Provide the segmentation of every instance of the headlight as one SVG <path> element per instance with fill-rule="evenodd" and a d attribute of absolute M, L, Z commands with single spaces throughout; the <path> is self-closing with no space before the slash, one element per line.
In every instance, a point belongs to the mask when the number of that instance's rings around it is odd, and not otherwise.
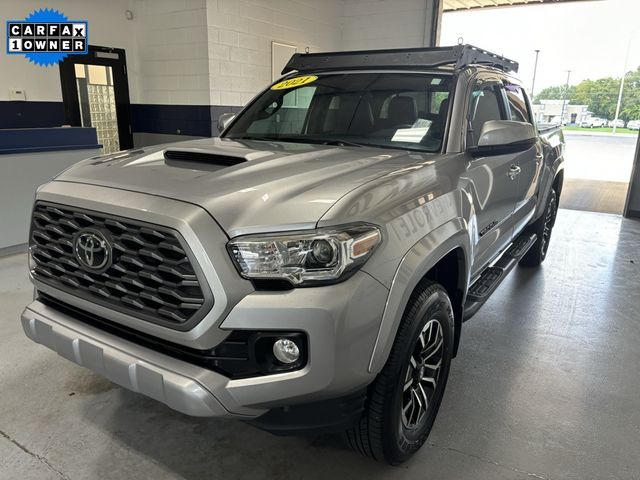
<path fill-rule="evenodd" d="M 333 283 L 347 277 L 348 273 L 361 266 L 371 255 L 381 240 L 380 229 L 367 223 L 349 226 L 315 230 L 311 232 L 297 232 L 267 235 L 252 235 L 240 237 L 229 241 L 228 248 L 237 265 L 242 276 L 248 279 L 273 279 L 286 280 L 295 286 Z"/>

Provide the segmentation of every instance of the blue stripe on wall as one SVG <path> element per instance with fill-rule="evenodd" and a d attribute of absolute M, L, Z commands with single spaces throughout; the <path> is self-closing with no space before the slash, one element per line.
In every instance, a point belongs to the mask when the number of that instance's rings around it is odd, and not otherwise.
<path fill-rule="evenodd" d="M 65 123 L 64 106 L 62 102 L 26 101 L 0 101 L 0 129 L 21 128 L 38 128 L 59 127 Z"/>
<path fill-rule="evenodd" d="M 132 104 L 131 111 L 132 131 L 139 132 L 165 134 L 177 134 L 199 136 L 211 136 L 211 121 L 210 110 L 208 106 L 194 105 L 166 105 Z"/>
<path fill-rule="evenodd" d="M 217 121 L 220 114 L 230 112 L 237 113 L 242 108 L 234 106 L 131 104 L 131 118 L 132 132 L 138 133 L 178 134 L 178 130 L 182 135 L 210 137 L 218 135 Z M 57 127 L 65 124 L 64 106 L 62 102 L 41 102 L 29 101 L 25 102 L 7 101 L 0 101 L 0 129 Z"/>
<path fill-rule="evenodd" d="M 95 128 L 72 127 L 68 128 L 40 128 L 0 129 L 0 155 L 6 154 L 40 152 L 66 150 L 89 149 L 98 149 L 102 146 L 98 144 Z"/>
<path fill-rule="evenodd" d="M 139 132 L 165 134 L 177 134 L 208 137 L 217 135 L 217 118 L 222 113 L 230 112 L 237 113 L 241 107 L 225 106 L 193 105 L 167 105 L 131 104 L 132 128 L 133 132 Z"/>

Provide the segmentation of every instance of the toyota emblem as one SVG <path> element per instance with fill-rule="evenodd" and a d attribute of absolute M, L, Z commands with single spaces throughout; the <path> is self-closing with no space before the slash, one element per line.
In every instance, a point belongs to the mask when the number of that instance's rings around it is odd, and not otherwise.
<path fill-rule="evenodd" d="M 75 237 L 74 246 L 75 256 L 82 266 L 89 270 L 98 271 L 103 270 L 110 265 L 111 257 L 111 246 L 103 234 L 96 230 L 83 230 Z"/>

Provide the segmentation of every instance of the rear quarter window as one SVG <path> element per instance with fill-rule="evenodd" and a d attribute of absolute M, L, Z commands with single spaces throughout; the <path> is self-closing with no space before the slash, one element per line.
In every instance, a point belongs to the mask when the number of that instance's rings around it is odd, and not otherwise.
<path fill-rule="evenodd" d="M 516 121 L 531 123 L 531 120 L 526 101 L 524 92 L 520 86 L 512 84 L 505 84 L 504 86 L 508 102 L 510 119 Z"/>

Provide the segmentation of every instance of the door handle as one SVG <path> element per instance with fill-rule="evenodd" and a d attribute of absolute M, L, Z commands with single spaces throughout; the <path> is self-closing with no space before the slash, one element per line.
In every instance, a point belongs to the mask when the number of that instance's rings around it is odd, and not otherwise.
<path fill-rule="evenodd" d="M 516 176 L 520 174 L 521 170 L 522 169 L 518 166 L 514 164 L 512 164 L 509 169 L 508 174 L 511 180 L 515 179 Z"/>

